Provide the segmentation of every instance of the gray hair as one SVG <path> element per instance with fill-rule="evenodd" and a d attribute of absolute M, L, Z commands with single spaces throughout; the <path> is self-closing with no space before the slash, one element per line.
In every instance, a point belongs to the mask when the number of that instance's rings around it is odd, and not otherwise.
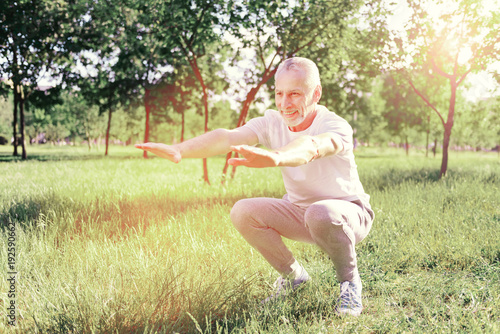
<path fill-rule="evenodd" d="M 275 81 L 283 71 L 297 70 L 301 69 L 306 72 L 306 80 L 305 84 L 308 89 L 312 90 L 321 84 L 320 78 L 319 71 L 315 63 L 311 60 L 306 58 L 300 57 L 293 57 L 285 60 L 279 65 L 277 70 L 275 74 Z"/>

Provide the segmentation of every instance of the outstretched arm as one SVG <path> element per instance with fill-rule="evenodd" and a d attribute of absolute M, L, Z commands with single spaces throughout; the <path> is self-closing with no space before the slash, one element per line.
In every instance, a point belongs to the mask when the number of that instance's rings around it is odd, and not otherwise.
<path fill-rule="evenodd" d="M 244 166 L 257 168 L 283 166 L 293 167 L 305 164 L 319 158 L 336 154 L 340 152 L 343 148 L 342 138 L 338 135 L 333 133 L 325 133 L 315 136 L 303 136 L 291 142 L 287 145 L 282 147 L 276 151 L 272 152 L 258 148 L 245 145 L 235 146 L 231 147 L 232 150 L 242 155 L 244 158 L 234 158 L 229 160 L 229 164 L 236 166 Z"/>
<path fill-rule="evenodd" d="M 217 129 L 186 141 L 178 144 L 169 145 L 158 143 L 152 143 L 136 144 L 135 147 L 155 154 L 161 157 L 169 160 L 178 163 L 184 158 L 205 158 L 229 152 L 232 146 L 239 145 L 254 145 L 258 143 L 258 137 L 252 130 L 245 128 L 238 128 L 233 130 L 221 129 Z"/>

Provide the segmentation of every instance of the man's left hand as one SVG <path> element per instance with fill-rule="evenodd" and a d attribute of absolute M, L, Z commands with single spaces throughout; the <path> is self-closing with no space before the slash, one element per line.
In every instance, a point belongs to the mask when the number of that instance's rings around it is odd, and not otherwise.
<path fill-rule="evenodd" d="M 241 145 L 239 146 L 232 146 L 231 150 L 241 155 L 244 158 L 232 158 L 228 160 L 228 164 L 235 166 L 243 166 L 256 168 L 275 167 L 279 165 L 279 154 L 275 152 L 270 152 L 263 149 L 251 146 L 245 145 Z"/>

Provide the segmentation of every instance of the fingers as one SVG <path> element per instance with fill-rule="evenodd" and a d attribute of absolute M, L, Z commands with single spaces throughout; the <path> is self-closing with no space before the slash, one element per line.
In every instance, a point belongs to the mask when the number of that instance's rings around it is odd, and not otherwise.
<path fill-rule="evenodd" d="M 240 145 L 236 146 L 231 146 L 231 150 L 234 152 L 244 155 L 249 154 L 256 154 L 261 155 L 265 154 L 266 151 L 252 146 L 244 145 Z"/>
<path fill-rule="evenodd" d="M 177 164 L 181 161 L 181 155 L 178 153 L 176 153 L 172 155 L 171 158 L 169 156 L 168 159 Z"/>
<path fill-rule="evenodd" d="M 228 160 L 228 164 L 236 167 L 239 166 L 246 165 L 244 164 L 248 161 L 246 159 L 236 158 L 232 158 Z"/>
<path fill-rule="evenodd" d="M 146 150 L 151 150 L 153 147 L 154 143 L 145 143 L 141 144 L 135 144 L 134 146 L 139 149 Z"/>
<path fill-rule="evenodd" d="M 149 143 L 136 144 L 134 145 L 136 148 L 144 150 L 153 152 L 154 151 L 165 151 L 165 147 L 167 146 L 160 144 L 156 143 L 152 143 L 148 142 Z"/>
<path fill-rule="evenodd" d="M 252 149 L 253 147 L 245 145 L 241 145 L 239 146 L 232 146 L 231 149 L 232 151 L 237 153 L 241 155 L 243 157 L 241 158 L 232 158 L 228 160 L 228 164 L 235 166 L 249 166 L 250 161 L 254 160 L 256 156 Z"/>
<path fill-rule="evenodd" d="M 242 155 L 245 158 L 232 158 L 228 160 L 228 164 L 234 166 L 240 166 L 245 165 L 249 162 L 247 158 L 249 153 L 253 153 L 252 152 L 247 150 L 243 145 L 239 145 L 241 146 L 231 146 L 232 151 Z"/>
<path fill-rule="evenodd" d="M 170 146 L 164 144 L 154 143 L 145 143 L 141 144 L 135 144 L 134 146 L 139 149 L 150 152 L 158 156 L 169 160 L 175 163 L 179 163 L 182 158 L 180 152 L 176 149 L 175 149 Z"/>
<path fill-rule="evenodd" d="M 241 153 L 243 150 L 247 151 L 249 150 L 245 150 L 244 146 L 243 145 L 239 145 L 237 146 L 231 146 L 231 150 L 234 152 Z"/>

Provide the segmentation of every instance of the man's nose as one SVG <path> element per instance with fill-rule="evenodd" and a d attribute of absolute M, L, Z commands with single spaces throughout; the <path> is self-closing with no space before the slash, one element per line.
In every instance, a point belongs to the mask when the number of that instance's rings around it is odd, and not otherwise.
<path fill-rule="evenodd" d="M 286 108 L 287 107 L 291 104 L 291 99 L 286 96 L 286 94 L 284 94 L 282 100 L 282 107 Z"/>

